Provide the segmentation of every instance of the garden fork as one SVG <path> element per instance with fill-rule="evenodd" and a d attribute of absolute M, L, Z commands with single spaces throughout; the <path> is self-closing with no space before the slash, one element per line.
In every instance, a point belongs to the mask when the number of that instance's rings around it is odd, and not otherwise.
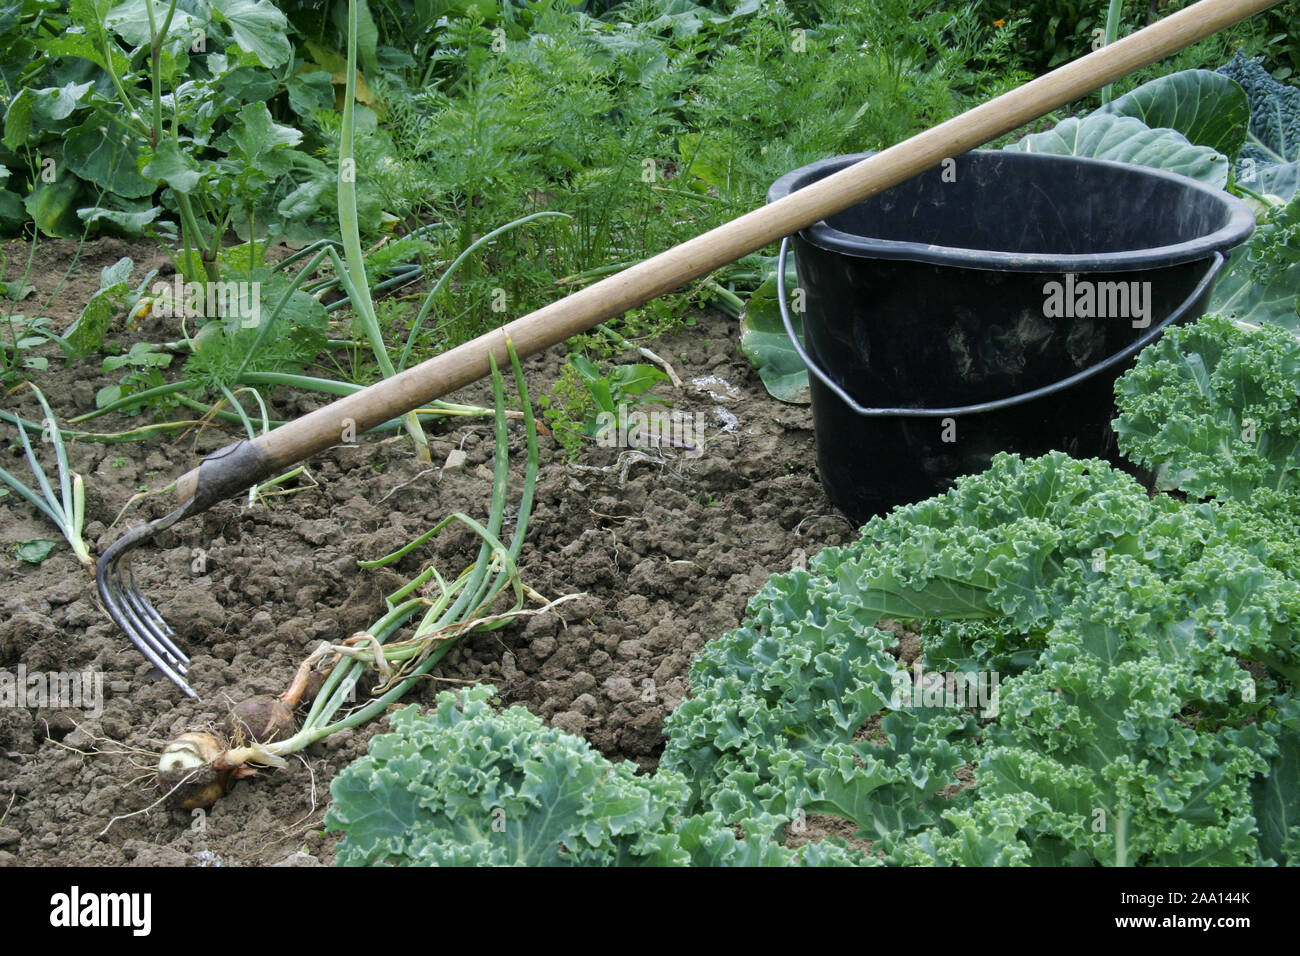
<path fill-rule="evenodd" d="M 189 696 L 198 697 L 183 677 L 188 668 L 189 658 L 175 643 L 175 633 L 143 593 L 137 589 L 129 564 L 129 554 L 138 546 L 185 517 L 205 511 L 214 504 L 270 476 L 258 463 L 260 456 L 249 450 L 247 441 L 239 441 L 223 448 L 205 458 L 199 467 L 177 482 L 184 504 L 164 517 L 128 531 L 109 546 L 96 562 L 96 580 L 101 599 L 111 617 L 149 661 Z"/>
<path fill-rule="evenodd" d="M 339 442 L 346 430 L 358 434 L 488 375 L 490 354 L 502 365 L 508 361 L 506 342 L 512 341 L 519 356 L 534 354 L 798 231 L 1017 128 L 1279 2 L 1275 0 L 1201 0 L 1179 12 L 768 205 L 755 210 L 451 350 L 251 440 L 237 442 L 214 453 L 176 483 L 181 506 L 161 519 L 127 532 L 107 549 L 97 564 L 97 585 L 108 613 L 153 664 L 190 696 L 196 696 L 183 677 L 189 660 L 176 644 L 172 630 L 138 588 L 126 564 L 132 551 L 164 529 Z"/>

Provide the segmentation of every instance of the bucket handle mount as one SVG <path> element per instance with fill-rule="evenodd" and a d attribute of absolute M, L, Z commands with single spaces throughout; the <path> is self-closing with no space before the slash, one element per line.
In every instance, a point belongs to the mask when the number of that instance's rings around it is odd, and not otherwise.
<path fill-rule="evenodd" d="M 1126 361 L 1153 341 L 1170 325 L 1180 321 L 1209 288 L 1226 261 L 1222 253 L 1214 250 L 1207 272 L 1186 299 L 1167 317 L 1129 345 L 1098 363 L 1057 382 L 1009 397 L 988 402 L 948 408 L 867 408 L 860 405 L 813 360 L 795 332 L 787 301 L 785 276 L 790 240 L 788 236 L 782 240 L 777 266 L 778 304 L 785 329 L 794 348 L 811 373 L 857 414 L 869 417 L 917 417 L 956 416 L 987 412 L 1022 404 L 1071 387 L 1091 377 Z"/>

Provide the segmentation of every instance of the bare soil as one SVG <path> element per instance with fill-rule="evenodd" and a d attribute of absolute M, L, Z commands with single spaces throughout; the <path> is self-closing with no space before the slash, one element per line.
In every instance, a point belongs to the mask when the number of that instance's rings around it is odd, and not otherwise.
<path fill-rule="evenodd" d="M 189 700 L 152 669 L 105 615 L 90 577 L 63 543 L 39 566 L 18 561 L 11 546 L 59 533 L 17 495 L 0 498 L 0 673 L 86 672 L 102 675 L 101 707 L 0 706 L 0 865 L 312 865 L 332 863 L 337 835 L 321 830 L 330 780 L 387 726 L 382 719 L 312 747 L 287 768 L 240 782 L 207 813 L 150 808 L 160 796 L 151 772 L 163 744 L 184 731 L 220 721 L 233 702 L 256 693 L 280 693 L 300 660 L 322 640 L 342 640 L 380 617 L 388 593 L 432 559 L 450 576 L 472 561 L 478 541 L 454 526 L 389 570 L 360 570 L 356 561 L 394 551 L 454 510 L 484 516 L 490 501 L 491 422 L 461 419 L 429 428 L 435 467 L 420 466 L 405 439 L 367 436 L 312 459 L 291 493 L 247 506 L 246 495 L 165 531 L 133 560 L 137 582 L 175 629 L 192 658 L 190 677 L 202 701 Z M 816 477 L 811 412 L 772 400 L 739 350 L 735 321 L 707 313 L 692 326 L 651 345 L 676 367 L 684 386 L 657 390 L 681 412 L 704 412 L 708 439 L 699 456 L 672 450 L 650 456 L 593 446 L 572 463 L 553 439 L 543 438 L 537 502 L 521 562 L 526 581 L 548 598 L 581 591 L 586 597 L 496 632 L 470 635 L 448 654 L 426 686 L 403 701 L 429 707 L 438 691 L 461 683 L 492 682 L 505 704 L 522 704 L 562 729 L 584 735 L 607 756 L 653 770 L 663 746 L 663 720 L 687 694 L 689 663 L 705 642 L 737 626 L 748 599 L 770 575 L 855 535 L 847 520 L 835 514 Z M 160 494 L 119 512 L 137 490 L 162 487 L 236 434 L 209 429 L 124 444 L 72 443 L 72 463 L 88 482 L 87 539 L 98 554 L 126 528 L 167 513 L 174 499 Z M 170 268 L 155 246 L 107 240 L 85 247 L 74 266 L 75 243 L 42 242 L 26 308 L 42 307 L 62 330 L 98 285 L 99 269 L 129 254 L 138 268 Z M 56 350 L 48 372 L 34 375 L 62 421 L 93 408 L 96 389 L 115 380 L 92 359 L 64 368 Z M 558 379 L 565 352 L 559 347 L 524 363 L 534 398 Z M 291 418 L 323 403 L 319 395 L 281 390 L 271 394 L 273 417 Z M 125 344 L 178 337 L 158 320 L 137 330 L 114 329 L 111 337 Z M 3 424 L 5 468 L 27 472 L 11 427 Z M 40 419 L 30 390 L 6 396 L 3 407 Z M 99 419 L 90 426 L 104 433 L 150 421 L 145 415 Z M 450 398 L 483 406 L 491 402 L 487 385 L 483 382 Z M 521 474 L 524 436 L 517 422 L 511 428 L 511 456 Z M 10 244 L 6 280 L 26 257 L 26 246 Z M 464 468 L 440 468 L 453 448 L 468 453 Z"/>

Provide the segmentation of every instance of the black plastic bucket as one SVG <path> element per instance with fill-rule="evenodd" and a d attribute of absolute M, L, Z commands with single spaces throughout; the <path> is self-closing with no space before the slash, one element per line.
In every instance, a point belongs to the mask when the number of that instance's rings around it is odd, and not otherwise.
<path fill-rule="evenodd" d="M 805 342 L 799 345 L 782 290 L 781 305 L 788 333 L 808 366 L 822 486 L 836 505 L 856 521 L 945 491 L 958 476 L 983 470 L 998 450 L 1034 456 L 1058 449 L 1079 457 L 1115 458 L 1113 382 L 1167 326 L 1199 316 L 1227 250 L 1250 236 L 1255 220 L 1247 205 L 1225 193 L 1183 176 L 1131 164 L 1022 152 L 977 149 L 799 232 L 794 241 Z M 770 203 L 869 155 L 830 158 L 789 173 L 770 187 Z M 785 240 L 779 274 L 784 287 Z"/>

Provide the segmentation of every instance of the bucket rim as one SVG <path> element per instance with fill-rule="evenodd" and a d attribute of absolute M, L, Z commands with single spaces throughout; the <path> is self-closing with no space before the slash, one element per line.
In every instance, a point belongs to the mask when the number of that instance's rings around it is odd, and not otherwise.
<path fill-rule="evenodd" d="M 823 219 L 796 233 L 801 239 L 827 251 L 861 258 L 902 260 L 982 270 L 1039 273 L 1123 272 L 1178 265 L 1204 259 L 1216 251 L 1225 252 L 1244 241 L 1256 228 L 1255 216 L 1246 203 L 1225 191 L 1181 174 L 1133 163 L 1068 155 L 999 150 L 976 149 L 962 156 L 995 156 L 1017 162 L 1104 167 L 1167 181 L 1191 192 L 1199 193 L 1226 208 L 1227 222 L 1213 232 L 1174 244 L 1104 253 L 1022 253 L 873 238 L 838 230 Z M 769 204 L 809 184 L 871 156 L 874 151 L 828 157 L 790 171 L 775 181 L 768 191 Z"/>

